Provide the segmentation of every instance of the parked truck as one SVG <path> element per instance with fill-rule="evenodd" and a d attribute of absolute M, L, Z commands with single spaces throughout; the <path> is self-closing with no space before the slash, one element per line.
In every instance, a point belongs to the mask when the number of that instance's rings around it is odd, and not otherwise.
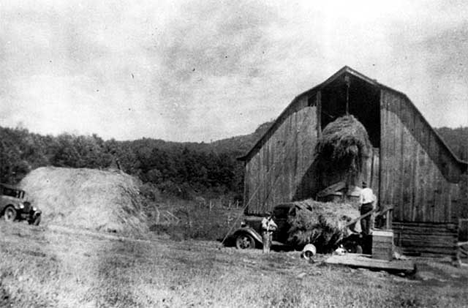
<path fill-rule="evenodd" d="M 24 190 L 19 189 L 13 186 L 5 184 L 0 184 L 0 215 L 3 216 L 4 220 L 9 222 L 18 221 L 26 221 L 32 225 L 40 225 L 41 219 L 42 211 L 35 206 L 25 199 L 26 194 Z"/>

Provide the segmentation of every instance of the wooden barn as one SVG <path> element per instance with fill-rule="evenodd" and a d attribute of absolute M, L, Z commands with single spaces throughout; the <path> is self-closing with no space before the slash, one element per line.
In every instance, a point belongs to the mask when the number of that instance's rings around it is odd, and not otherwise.
<path fill-rule="evenodd" d="M 381 208 L 393 207 L 391 226 L 394 232 L 395 244 L 402 247 L 404 253 L 427 255 L 454 255 L 457 242 L 462 234 L 460 226 L 464 219 L 468 218 L 468 189 L 467 162 L 458 159 L 405 94 L 381 84 L 348 67 L 344 67 L 324 82 L 296 97 L 280 115 L 265 134 L 246 155 L 240 158 L 245 164 L 245 180 L 244 197 L 247 215 L 259 215 L 271 210 L 273 206 L 280 203 L 317 197 L 319 191 L 333 182 L 333 178 L 324 183 L 324 179 L 318 179 L 315 173 L 315 147 L 324 127 L 335 119 L 348 113 L 354 116 L 366 129 L 372 144 L 372 152 L 367 159 L 362 170 L 361 178 L 366 181 L 376 194 Z"/>

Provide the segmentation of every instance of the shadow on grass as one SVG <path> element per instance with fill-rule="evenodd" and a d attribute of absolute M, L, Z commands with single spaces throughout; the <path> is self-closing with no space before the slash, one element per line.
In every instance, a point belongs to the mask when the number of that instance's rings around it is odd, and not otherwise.
<path fill-rule="evenodd" d="M 98 266 L 98 280 L 100 285 L 92 291 L 92 298 L 96 303 L 96 307 L 144 307 L 135 294 L 134 286 L 137 278 L 134 273 L 136 266 L 141 262 L 141 258 L 147 258 L 147 252 L 141 243 L 121 241 L 114 241 L 108 246 L 104 246 Z"/>

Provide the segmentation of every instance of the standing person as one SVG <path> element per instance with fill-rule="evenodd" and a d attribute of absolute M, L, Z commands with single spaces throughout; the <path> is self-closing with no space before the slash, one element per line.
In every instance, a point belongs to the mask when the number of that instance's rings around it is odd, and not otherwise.
<path fill-rule="evenodd" d="M 262 234 L 263 248 L 263 252 L 266 253 L 270 252 L 270 249 L 272 241 L 272 236 L 274 231 L 276 231 L 277 227 L 277 226 L 272 217 L 271 213 L 267 213 L 267 215 L 263 218 L 262 223 Z"/>
<path fill-rule="evenodd" d="M 362 188 L 360 196 L 360 212 L 361 216 L 373 210 L 376 202 L 376 197 L 373 192 L 371 188 L 367 187 L 367 182 L 362 182 Z M 369 235 L 370 233 L 372 218 L 372 214 L 361 220 L 361 230 L 364 235 Z"/>

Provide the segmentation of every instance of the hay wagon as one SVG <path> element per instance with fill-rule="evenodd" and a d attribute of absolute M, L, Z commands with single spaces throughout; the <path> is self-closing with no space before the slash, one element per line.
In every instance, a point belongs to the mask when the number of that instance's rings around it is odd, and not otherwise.
<path fill-rule="evenodd" d="M 317 199 L 319 192 L 347 177 L 345 172 L 340 172 L 339 168 L 326 174 L 319 172 L 315 152 L 318 141 L 327 125 L 343 115 L 353 115 L 366 129 L 371 145 L 370 151 L 363 163 L 362 168 L 354 178 L 356 187 L 362 181 L 366 181 L 377 195 L 380 207 L 394 209 L 388 216 L 388 226 L 394 235 L 394 243 L 402 248 L 403 253 L 433 256 L 457 255 L 459 234 L 463 234 L 461 219 L 468 219 L 468 163 L 458 159 L 405 94 L 379 83 L 348 67 L 344 67 L 324 82 L 296 97 L 246 155 L 240 158 L 245 163 L 244 199 L 247 206 L 245 212 L 247 216 L 260 215 L 272 209 L 277 204 L 310 198 Z M 346 192 L 337 198 L 350 199 Z"/>
<path fill-rule="evenodd" d="M 362 218 L 371 214 L 359 216 L 358 211 L 354 210 L 351 205 L 318 202 L 310 200 L 299 202 L 293 202 L 276 205 L 272 211 L 272 215 L 273 219 L 278 226 L 277 230 L 273 234 L 274 246 L 280 246 L 284 249 L 301 249 L 306 245 L 310 243 L 315 245 L 319 252 L 329 252 L 336 249 L 339 245 L 343 245 L 348 252 L 355 253 L 362 253 L 365 245 L 365 239 L 362 235 L 352 231 L 351 226 L 355 224 Z M 247 215 L 239 228 L 230 235 L 238 249 L 253 249 L 257 247 L 263 247 L 261 225 L 262 217 L 255 215 Z M 313 229 L 318 231 L 312 234 L 305 232 L 307 225 L 311 225 Z M 337 211 L 345 215 L 336 215 Z"/>

